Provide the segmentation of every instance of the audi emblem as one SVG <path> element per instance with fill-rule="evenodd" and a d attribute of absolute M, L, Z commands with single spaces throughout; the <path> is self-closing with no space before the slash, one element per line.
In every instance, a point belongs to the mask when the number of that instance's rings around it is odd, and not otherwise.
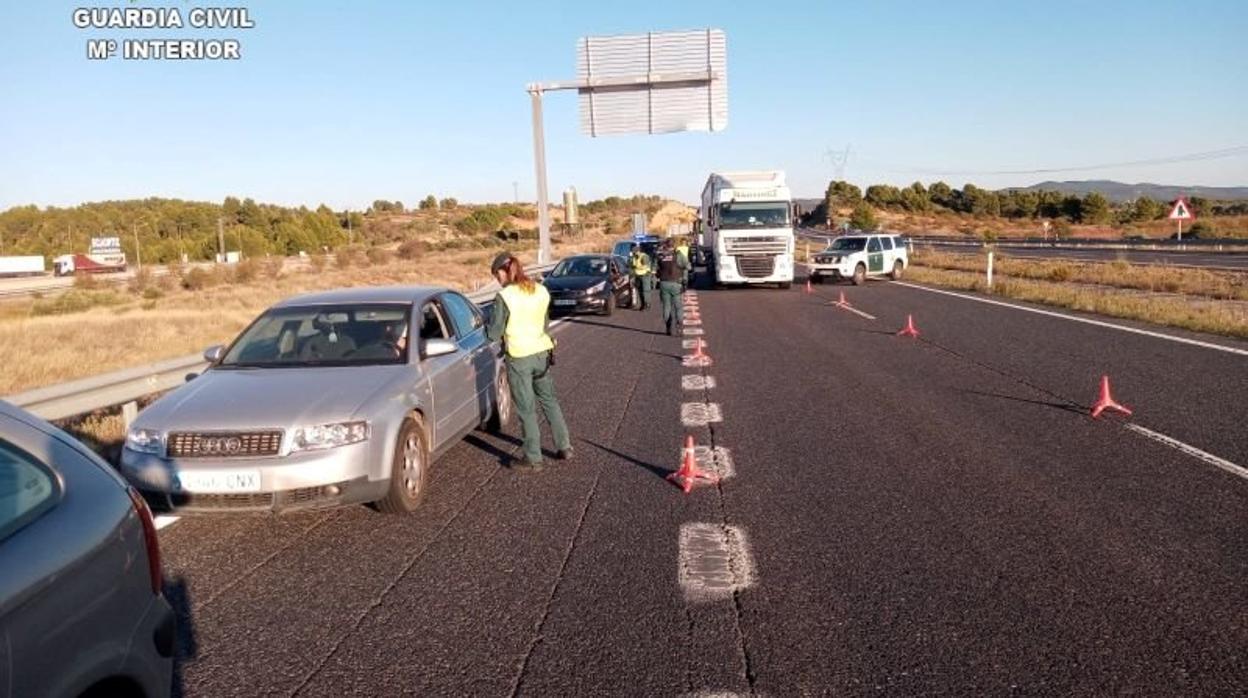
<path fill-rule="evenodd" d="M 242 441 L 237 437 L 210 437 L 202 440 L 200 444 L 200 452 L 208 454 L 221 454 L 228 455 L 238 453 L 242 448 Z"/>

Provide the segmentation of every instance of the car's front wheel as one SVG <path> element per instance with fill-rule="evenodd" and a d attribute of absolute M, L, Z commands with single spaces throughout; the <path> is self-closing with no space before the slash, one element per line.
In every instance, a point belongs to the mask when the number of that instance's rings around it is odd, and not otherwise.
<path fill-rule="evenodd" d="M 864 284 L 866 280 L 866 268 L 863 263 L 859 263 L 855 268 L 852 280 L 853 285 L 859 286 Z"/>
<path fill-rule="evenodd" d="M 616 300 L 614 290 L 607 295 L 601 315 L 606 316 L 611 316 L 615 310 Z"/>
<path fill-rule="evenodd" d="M 400 429 L 393 456 L 388 492 L 385 497 L 375 503 L 378 510 L 384 513 L 397 514 L 412 512 L 418 507 L 424 495 L 429 461 L 429 451 L 423 423 L 419 416 L 414 415 L 405 419 Z"/>
<path fill-rule="evenodd" d="M 496 434 L 502 433 L 511 419 L 513 407 L 506 367 L 500 367 L 495 384 L 495 402 L 493 411 L 486 425 L 487 431 Z"/>
<path fill-rule="evenodd" d="M 902 278 L 904 270 L 904 263 L 900 260 L 895 260 L 892 271 L 890 274 L 891 279 L 895 281 L 899 280 Z"/>

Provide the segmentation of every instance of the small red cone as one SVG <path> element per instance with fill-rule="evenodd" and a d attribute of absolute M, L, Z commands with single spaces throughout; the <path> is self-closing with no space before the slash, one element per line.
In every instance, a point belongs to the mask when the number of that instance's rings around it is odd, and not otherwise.
<path fill-rule="evenodd" d="M 912 315 L 907 315 L 907 323 L 905 327 L 897 333 L 897 336 L 919 337 L 920 333 L 915 326 L 913 320 Z"/>
<path fill-rule="evenodd" d="M 695 341 L 695 350 L 693 355 L 692 355 L 694 359 L 706 358 L 706 354 L 704 354 L 703 349 L 703 341 L 698 337 Z"/>
<path fill-rule="evenodd" d="M 1107 375 L 1103 375 L 1101 380 L 1100 389 L 1100 394 L 1097 402 L 1093 407 L 1091 411 L 1092 418 L 1098 418 L 1103 411 L 1108 410 L 1117 411 L 1126 415 L 1131 415 L 1132 411 L 1114 400 L 1111 395 L 1109 379 Z"/>
<path fill-rule="evenodd" d="M 811 282 L 808 276 L 805 283 L 805 293 L 810 294 L 813 292 Z"/>
<path fill-rule="evenodd" d="M 839 298 L 836 304 L 841 307 L 851 307 L 845 296 L 843 291 L 839 291 Z"/>
<path fill-rule="evenodd" d="M 684 454 L 681 467 L 678 471 L 672 473 L 667 476 L 668 480 L 677 484 L 687 494 L 691 491 L 694 481 L 700 479 L 713 483 L 718 481 L 718 476 L 697 469 L 693 435 L 687 435 L 684 450 Z"/>

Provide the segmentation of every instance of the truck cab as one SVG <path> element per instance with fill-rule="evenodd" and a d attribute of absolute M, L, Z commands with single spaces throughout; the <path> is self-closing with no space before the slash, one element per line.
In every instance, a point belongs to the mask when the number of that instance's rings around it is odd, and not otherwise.
<path fill-rule="evenodd" d="M 794 205 L 782 171 L 749 171 L 711 174 L 704 188 L 699 215 L 703 244 L 702 253 L 714 284 L 774 284 L 787 289 L 794 279 Z"/>

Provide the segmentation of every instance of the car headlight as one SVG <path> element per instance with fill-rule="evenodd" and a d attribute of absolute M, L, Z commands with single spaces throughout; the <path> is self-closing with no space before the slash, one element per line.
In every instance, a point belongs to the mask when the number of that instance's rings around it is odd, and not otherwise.
<path fill-rule="evenodd" d="M 589 294 L 594 294 L 599 293 L 605 290 L 607 286 L 606 280 L 604 280 L 588 288 L 586 291 Z"/>
<path fill-rule="evenodd" d="M 350 421 L 317 425 L 298 428 L 294 430 L 291 445 L 292 452 L 333 448 L 365 441 L 369 438 L 371 431 L 369 423 L 365 421 Z"/>
<path fill-rule="evenodd" d="M 139 428 L 133 428 L 128 431 L 126 438 L 126 447 L 136 452 L 160 455 L 163 450 L 163 439 L 160 433 L 155 430 Z"/>

